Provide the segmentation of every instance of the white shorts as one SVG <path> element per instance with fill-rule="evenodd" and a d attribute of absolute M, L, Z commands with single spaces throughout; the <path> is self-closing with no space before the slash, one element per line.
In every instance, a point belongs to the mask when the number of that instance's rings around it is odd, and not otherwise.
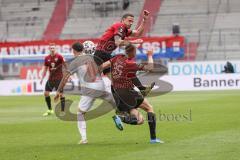
<path fill-rule="evenodd" d="M 111 93 L 110 87 L 111 83 L 110 80 L 106 79 L 104 79 L 105 87 L 105 93 L 107 94 L 102 94 L 97 97 L 95 96 L 93 97 L 84 95 L 82 96 L 81 97 L 78 107 L 80 111 L 85 112 L 89 111 L 92 107 L 94 102 L 96 99 L 97 98 L 103 99 L 107 101 L 111 104 L 115 106 L 114 98 L 113 97 Z"/>
<path fill-rule="evenodd" d="M 95 98 L 88 96 L 81 96 L 81 98 L 79 102 L 79 110 L 83 112 L 86 112 L 90 110 L 93 105 L 94 102 L 96 98 Z"/>

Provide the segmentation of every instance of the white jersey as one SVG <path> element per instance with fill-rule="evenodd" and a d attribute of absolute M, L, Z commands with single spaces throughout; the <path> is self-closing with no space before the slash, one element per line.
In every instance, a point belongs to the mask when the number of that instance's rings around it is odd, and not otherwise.
<path fill-rule="evenodd" d="M 89 69 L 88 71 L 89 65 L 96 65 L 94 61 L 90 55 L 82 55 L 84 56 L 79 56 L 74 59 L 70 64 L 68 68 L 68 69 L 71 74 L 76 73 L 80 83 L 81 91 L 81 96 L 82 94 L 79 104 L 79 109 L 84 112 L 86 112 L 91 109 L 92 105 L 96 98 L 99 98 L 104 99 L 113 105 L 115 105 L 115 103 L 111 93 L 111 81 L 106 77 L 101 77 L 100 73 L 95 73 L 94 75 L 96 76 L 91 76 Z M 91 78 L 94 78 L 94 81 L 91 80 Z M 93 67 L 95 66 L 89 66 L 91 67 L 89 68 Z"/>
<path fill-rule="evenodd" d="M 77 76 L 79 80 L 81 88 L 82 87 L 88 88 L 90 89 L 102 91 L 105 90 L 105 85 L 103 80 L 100 74 L 97 70 L 97 67 L 91 55 L 81 55 L 79 56 L 74 58 L 74 59 L 70 64 L 68 68 L 68 69 L 71 74 L 76 73 Z"/>
<path fill-rule="evenodd" d="M 76 73 L 80 83 L 81 87 L 84 87 L 96 90 L 101 90 L 99 91 L 105 90 L 105 87 L 104 82 L 100 75 L 96 75 L 96 77 L 95 81 L 91 82 L 88 82 L 85 77 L 88 73 L 87 72 L 87 68 L 88 66 L 86 65 L 82 65 L 84 66 L 79 66 Z"/>

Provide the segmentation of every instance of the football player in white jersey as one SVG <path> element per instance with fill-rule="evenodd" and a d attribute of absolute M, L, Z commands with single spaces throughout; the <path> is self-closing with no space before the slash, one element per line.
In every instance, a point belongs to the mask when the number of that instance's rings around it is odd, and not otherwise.
<path fill-rule="evenodd" d="M 95 50 L 95 44 L 91 41 L 86 41 L 82 44 L 77 42 L 72 45 L 73 53 L 75 58 L 73 59 L 68 67 L 68 73 L 64 75 L 63 79 L 60 84 L 56 95 L 54 99 L 57 101 L 59 97 L 60 93 L 59 91 L 64 87 L 68 79 L 72 74 L 76 73 L 78 78 L 80 82 L 81 90 L 80 89 L 81 98 L 79 103 L 78 108 L 77 116 L 78 122 L 77 121 L 79 131 L 81 138 L 79 144 L 87 144 L 88 142 L 87 138 L 86 129 L 85 113 L 89 111 L 93 105 L 94 101 L 98 98 L 104 99 L 110 103 L 114 108 L 115 103 L 111 93 L 111 81 L 107 78 L 102 78 L 100 72 L 98 72 L 98 68 L 93 59 L 92 55 Z M 115 115 L 114 121 L 117 127 L 121 130 L 124 129 L 120 118 Z"/>

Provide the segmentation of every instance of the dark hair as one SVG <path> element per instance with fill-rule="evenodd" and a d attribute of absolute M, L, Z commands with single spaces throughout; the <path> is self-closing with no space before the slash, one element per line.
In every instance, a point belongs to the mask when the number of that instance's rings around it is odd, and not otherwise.
<path fill-rule="evenodd" d="M 134 44 L 133 46 L 133 44 L 129 42 L 129 44 L 127 44 L 125 48 L 126 54 L 128 54 L 134 51 L 135 47 L 136 48 Z"/>
<path fill-rule="evenodd" d="M 76 42 L 72 45 L 72 49 L 73 49 L 78 52 L 82 52 L 84 48 L 83 45 L 84 44 L 78 43 L 80 42 Z"/>
<path fill-rule="evenodd" d="M 134 15 L 130 13 L 127 13 L 123 15 L 122 18 L 123 19 L 124 19 L 130 16 L 130 17 L 134 17 Z"/>

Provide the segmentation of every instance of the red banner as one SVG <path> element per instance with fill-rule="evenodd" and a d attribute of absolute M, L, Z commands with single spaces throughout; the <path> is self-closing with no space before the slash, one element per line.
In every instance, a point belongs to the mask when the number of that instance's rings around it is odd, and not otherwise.
<path fill-rule="evenodd" d="M 49 45 L 49 43 L 55 43 L 56 45 L 57 51 L 62 54 L 70 54 L 71 52 L 71 46 L 75 41 L 83 42 L 86 40 L 91 40 L 95 43 L 97 43 L 99 39 L 79 39 L 77 40 L 66 40 L 46 41 L 39 41 L 19 42 L 10 42 L 0 43 L 0 56 L 15 55 L 43 55 L 48 53 Z M 165 49 L 170 48 L 177 47 L 182 48 L 184 43 L 184 37 L 180 36 L 170 36 L 166 37 L 161 37 L 141 38 L 145 41 L 139 46 L 139 50 L 143 53 L 149 48 L 147 47 L 153 47 L 153 48 L 156 53 L 160 53 L 163 50 L 167 50 Z"/>
<path fill-rule="evenodd" d="M 42 68 L 38 66 L 29 66 L 27 67 L 21 67 L 20 74 L 20 78 L 22 79 L 33 80 L 37 79 L 41 79 L 42 73 Z"/>

